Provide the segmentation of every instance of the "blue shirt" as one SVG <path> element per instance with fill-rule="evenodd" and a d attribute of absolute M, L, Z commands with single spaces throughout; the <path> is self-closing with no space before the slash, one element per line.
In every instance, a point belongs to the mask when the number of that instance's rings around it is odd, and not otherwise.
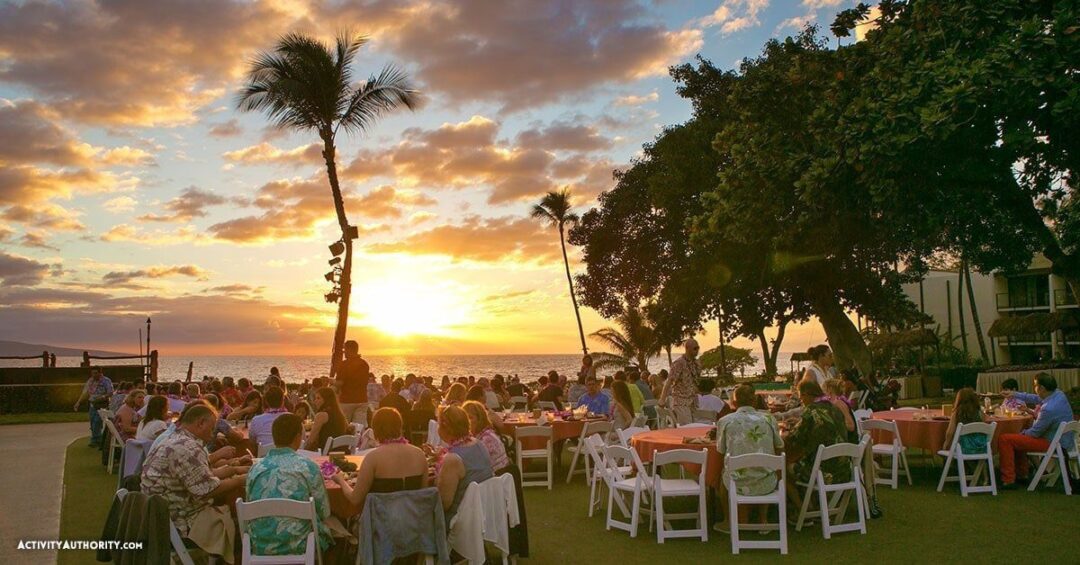
<path fill-rule="evenodd" d="M 1056 390 L 1043 400 L 1036 395 L 1027 393 L 1016 393 L 1012 396 L 1028 403 L 1038 404 L 1038 416 L 1033 425 L 1022 433 L 1029 436 L 1051 440 L 1062 422 L 1073 422 L 1073 414 L 1070 403 L 1064 392 L 1060 390 Z M 1061 447 L 1067 451 L 1073 449 L 1075 439 L 1070 431 L 1061 438 Z"/>
<path fill-rule="evenodd" d="M 602 414 L 606 415 L 610 413 L 610 401 L 609 397 L 601 392 L 594 395 L 585 394 L 580 397 L 576 406 L 579 407 L 583 406 L 587 407 L 588 411 L 597 414 Z"/>

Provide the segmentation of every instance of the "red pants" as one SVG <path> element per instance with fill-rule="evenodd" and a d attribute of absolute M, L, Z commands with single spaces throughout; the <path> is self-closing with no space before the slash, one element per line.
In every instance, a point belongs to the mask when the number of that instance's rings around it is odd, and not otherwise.
<path fill-rule="evenodd" d="M 1018 466 L 1021 476 L 1028 476 L 1029 464 L 1026 453 L 1031 452 L 1045 452 L 1051 444 L 1048 440 L 1020 434 L 1002 434 L 998 440 L 999 462 L 1002 480 L 1002 484 L 1010 484 L 1016 481 L 1016 469 Z"/>

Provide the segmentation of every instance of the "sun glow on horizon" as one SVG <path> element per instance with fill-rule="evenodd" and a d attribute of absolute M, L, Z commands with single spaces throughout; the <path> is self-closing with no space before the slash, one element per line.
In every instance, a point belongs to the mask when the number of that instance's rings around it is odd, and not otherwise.
<path fill-rule="evenodd" d="M 448 284 L 431 283 L 403 278 L 381 278 L 359 284 L 353 288 L 350 312 L 356 319 L 355 325 L 366 326 L 392 337 L 403 337 L 415 335 L 458 336 L 461 332 L 461 326 L 470 322 L 473 315 L 460 287 Z"/>

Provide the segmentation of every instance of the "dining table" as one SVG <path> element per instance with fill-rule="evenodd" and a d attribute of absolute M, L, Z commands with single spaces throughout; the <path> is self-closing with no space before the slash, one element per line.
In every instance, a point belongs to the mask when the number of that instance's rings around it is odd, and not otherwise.
<path fill-rule="evenodd" d="M 873 412 L 872 419 L 895 422 L 903 446 L 909 448 L 917 448 L 933 454 L 944 448 L 949 424 L 949 418 L 941 407 L 931 409 L 904 409 Z M 1001 434 L 1010 434 L 1019 433 L 1031 424 L 1032 420 L 1031 416 L 1024 414 L 993 414 L 986 418 L 986 422 L 998 422 L 992 444 L 996 451 L 997 441 Z M 871 435 L 875 443 L 891 443 L 893 434 L 883 430 L 872 430 Z"/>

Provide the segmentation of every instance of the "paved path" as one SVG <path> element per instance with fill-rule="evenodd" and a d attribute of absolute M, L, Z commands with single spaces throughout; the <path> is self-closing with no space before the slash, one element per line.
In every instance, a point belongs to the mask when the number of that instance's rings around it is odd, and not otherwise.
<path fill-rule="evenodd" d="M 88 425 L 84 422 L 51 424 L 9 425 L 0 426 L 0 563 L 56 563 L 56 552 L 38 551 L 27 553 L 16 548 L 18 540 L 58 540 L 65 452 L 69 444 L 78 437 L 88 435 Z"/>

